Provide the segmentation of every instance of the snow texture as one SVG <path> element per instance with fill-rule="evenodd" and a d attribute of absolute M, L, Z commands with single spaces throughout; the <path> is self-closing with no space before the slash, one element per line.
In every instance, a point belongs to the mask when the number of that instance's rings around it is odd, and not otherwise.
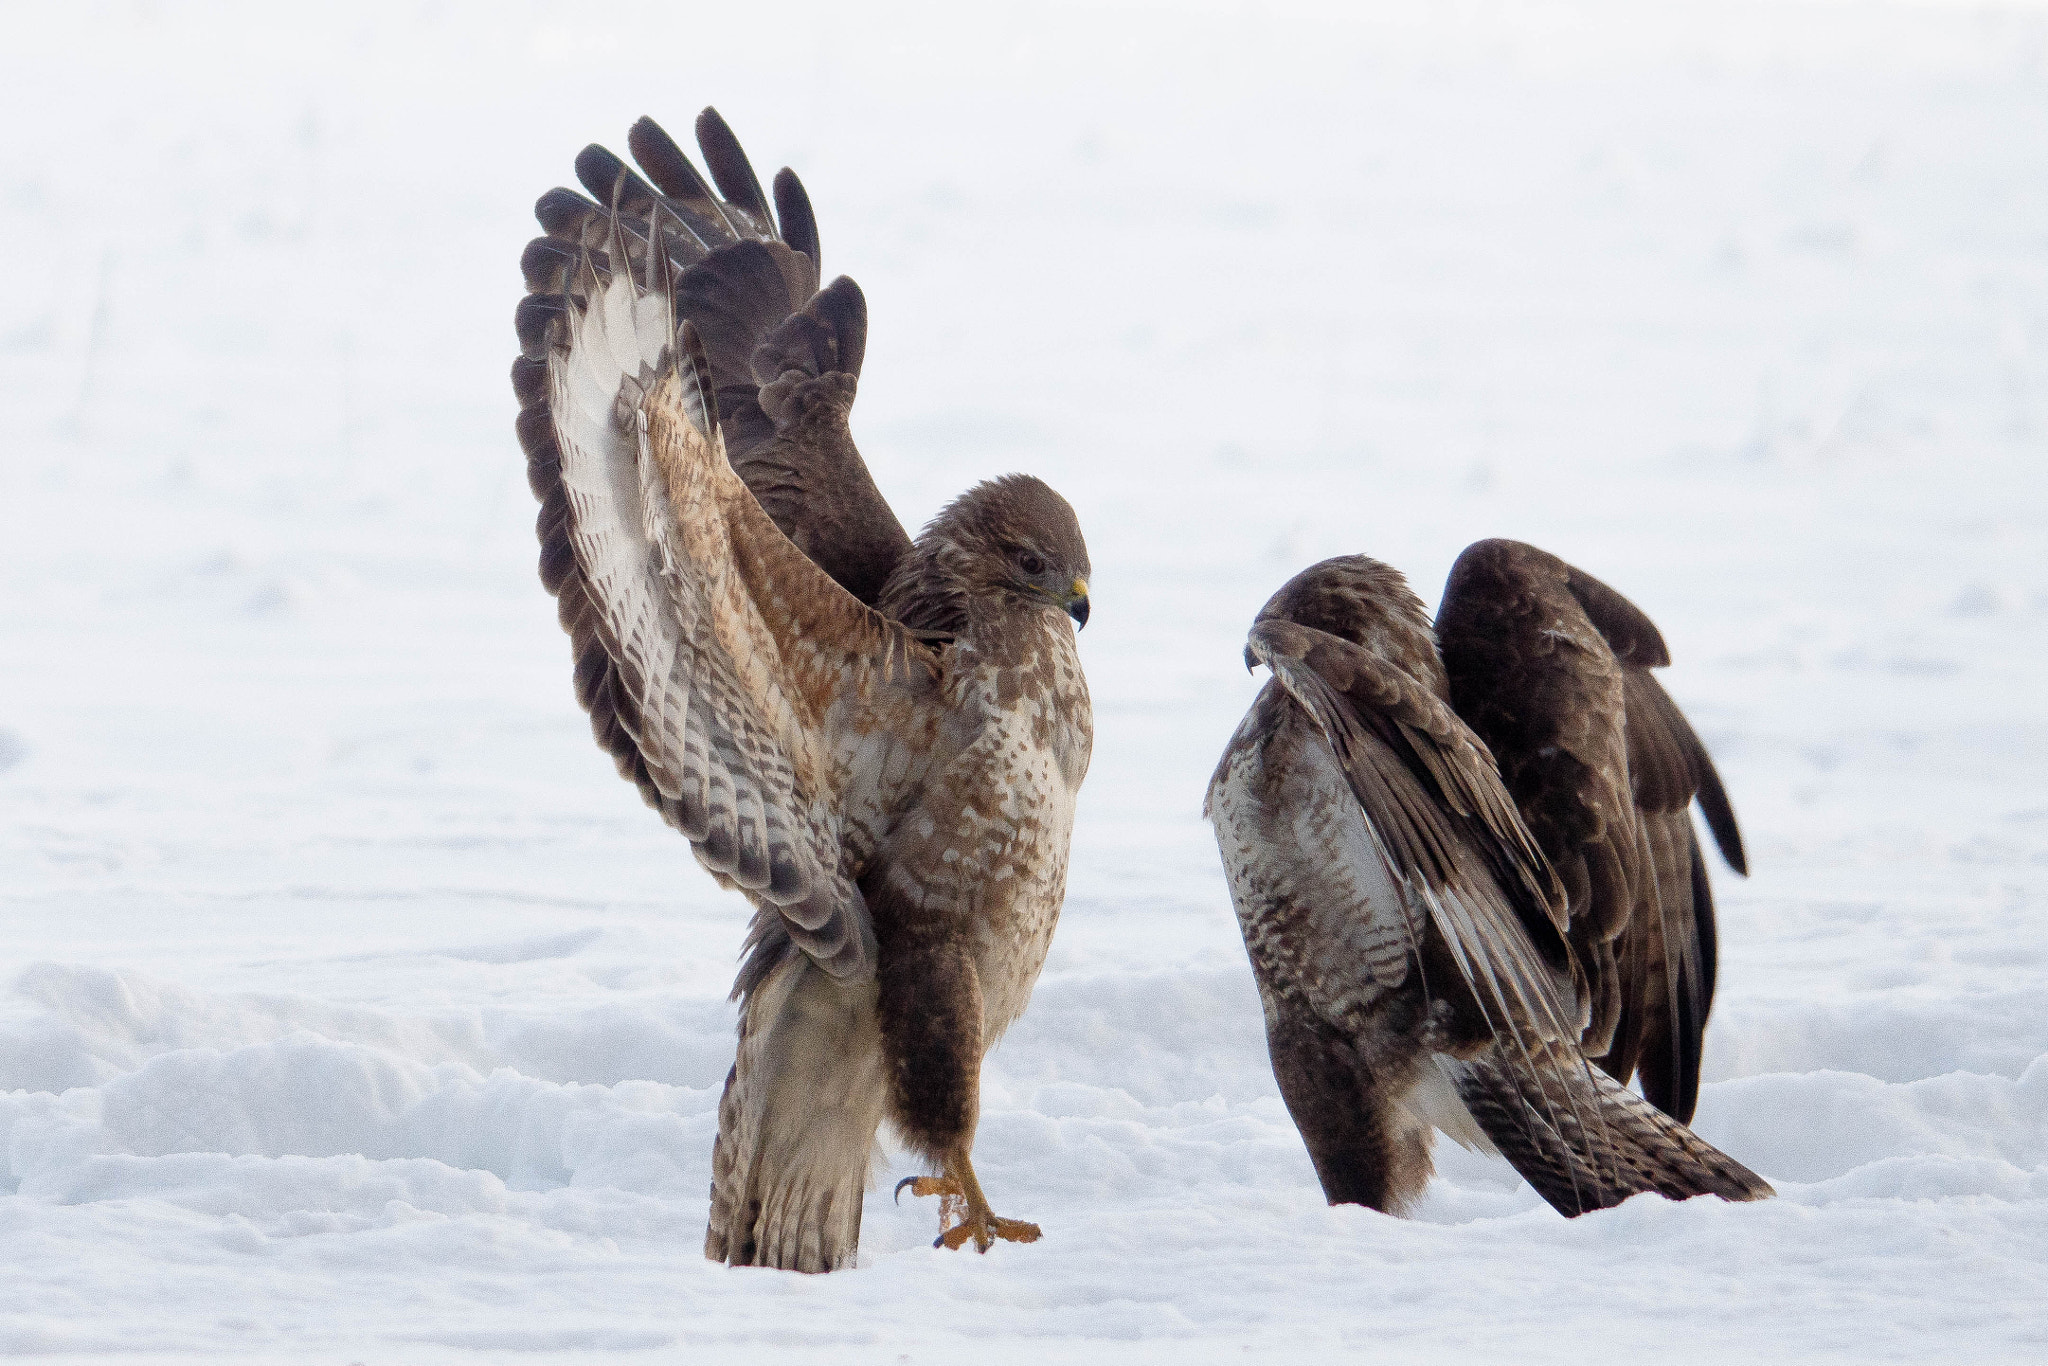
<path fill-rule="evenodd" d="M 2048 1353 L 2048 554 L 2048 11 L 2000 4 L 1427 5 L 1375 9 L 1197 5 L 864 6 L 10 5 L 0 63 L 0 231 L 17 274 L 0 299 L 0 905 L 0 1353 L 350 1362 L 1288 1360 L 2041 1361 Z M 932 1250 L 934 1203 L 869 1198 L 860 1270 L 823 1279 L 713 1267 L 700 1256 L 716 1095 L 733 1049 L 728 986 L 744 920 L 591 744 L 535 558 L 506 373 L 530 201 L 644 112 L 679 130 L 716 102 L 764 170 L 796 164 L 818 204 L 827 273 L 852 272 L 874 308 L 857 432 L 883 488 L 913 526 L 973 479 L 1039 472 L 1077 505 L 1099 572 L 1083 641 L 1100 730 L 1062 926 L 1031 1010 L 989 1063 L 977 1162 L 1000 1212 L 1042 1222 L 1045 1240 L 980 1257 Z M 1241 634 L 1265 594 L 1314 558 L 1364 550 L 1404 568 L 1427 599 L 1470 540 L 1530 539 L 1624 589 L 1661 624 L 1678 661 L 1667 680 L 1718 756 L 1748 833 L 1755 877 L 1718 876 L 1725 954 L 1698 1129 L 1779 1186 L 1757 1206 L 1647 1198 L 1567 1223 L 1500 1164 L 1440 1144 L 1441 1178 L 1415 1222 L 1325 1206 L 1268 1071 L 1256 1001 L 1199 796 L 1250 695 Z"/>

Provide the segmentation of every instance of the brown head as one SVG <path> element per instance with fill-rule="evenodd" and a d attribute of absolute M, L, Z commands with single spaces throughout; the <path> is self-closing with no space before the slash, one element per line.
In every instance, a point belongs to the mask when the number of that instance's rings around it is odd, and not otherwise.
<path fill-rule="evenodd" d="M 1036 477 L 1013 474 L 973 486 L 942 510 L 917 538 L 911 554 L 898 564 L 878 603 L 881 610 L 915 629 L 956 632 L 963 628 L 970 601 L 1008 600 L 1026 607 L 1044 606 L 1067 612 L 1081 626 L 1088 620 L 1091 563 L 1075 514 L 1065 499 Z"/>
<path fill-rule="evenodd" d="M 1279 619 L 1328 633 L 1393 659 L 1393 648 L 1405 654 L 1419 642 L 1433 655 L 1428 618 L 1420 601 L 1397 570 L 1361 554 L 1326 559 L 1295 575 L 1265 603 L 1254 622 Z M 1246 667 L 1255 666 L 1247 646 Z"/>

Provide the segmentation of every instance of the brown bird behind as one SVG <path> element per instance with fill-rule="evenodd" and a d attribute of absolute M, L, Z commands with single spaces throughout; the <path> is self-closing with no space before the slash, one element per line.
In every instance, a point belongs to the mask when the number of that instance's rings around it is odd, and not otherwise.
<path fill-rule="evenodd" d="M 1566 886 L 1571 944 L 1589 980 L 1591 1016 L 1581 1044 L 1588 1055 L 1625 1084 L 1640 1070 L 1644 1096 L 1684 1123 L 1696 1108 L 1703 1040 L 1716 976 L 1716 925 L 1705 860 L 1688 811 L 1696 799 L 1729 866 L 1746 874 L 1746 858 L 1730 804 L 1705 747 L 1650 670 L 1669 665 L 1668 649 L 1653 622 L 1617 592 L 1549 553 L 1518 542 L 1489 539 L 1466 549 L 1452 569 L 1435 627 L 1454 708 L 1491 750 L 1520 813 Z"/>
<path fill-rule="evenodd" d="M 1589 980 L 1572 950 L 1571 889 L 1552 866 L 1482 741 L 1452 706 L 1453 691 L 1422 605 L 1393 569 L 1357 555 L 1323 562 L 1295 577 L 1264 607 L 1251 630 L 1246 659 L 1274 673 L 1229 744 L 1209 788 L 1206 810 L 1215 826 L 1241 927 L 1260 988 L 1275 1073 L 1329 1198 L 1402 1213 L 1420 1196 L 1431 1172 L 1432 1128 L 1507 1158 L 1554 1207 L 1571 1216 L 1645 1192 L 1752 1199 L 1771 1194 L 1769 1185 L 1585 1059 L 1580 1040 L 1591 1020 Z M 1571 790 L 1603 794 L 1603 812 L 1626 825 L 1628 770 L 1610 765 Z M 1553 702 L 1566 713 L 1614 690 L 1554 678 Z M 1628 867 L 1573 870 L 1589 887 L 1596 874 L 1634 892 Z M 1589 734 L 1626 729 L 1620 717 L 1583 720 Z"/>

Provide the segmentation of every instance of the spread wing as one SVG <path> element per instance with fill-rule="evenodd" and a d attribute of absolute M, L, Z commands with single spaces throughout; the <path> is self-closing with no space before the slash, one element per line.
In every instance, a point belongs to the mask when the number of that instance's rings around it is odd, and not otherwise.
<path fill-rule="evenodd" d="M 1622 1082 L 1641 1068 L 1645 1095 L 1669 1114 L 1688 1120 L 1696 1103 L 1703 1036 L 1714 985 L 1715 928 L 1709 884 L 1688 809 L 1696 797 L 1732 866 L 1744 868 L 1739 834 L 1718 776 L 1696 734 L 1649 671 L 1670 661 L 1656 626 L 1619 593 L 1553 556 L 1517 542 L 1494 540 L 1470 546 L 1453 568 L 1436 626 L 1456 709 L 1493 752 L 1520 812 L 1565 883 L 1570 903 L 1570 941 L 1586 966 L 1593 1004 L 1583 1046 Z"/>
<path fill-rule="evenodd" d="M 540 511 L 541 571 L 573 645 L 577 691 L 602 745 L 710 870 L 757 902 L 756 944 L 780 945 L 784 935 L 836 976 L 872 973 L 875 936 L 848 854 L 850 811 L 887 805 L 878 783 L 914 783 L 921 736 L 936 724 L 937 658 L 902 628 L 856 600 L 780 532 L 731 467 L 719 435 L 711 365 L 693 324 L 677 316 L 671 254 L 646 248 L 689 225 L 650 205 L 636 239 L 623 213 L 609 215 L 601 247 L 583 241 L 557 295 L 522 308 L 521 434 Z"/>
<path fill-rule="evenodd" d="M 716 110 L 706 109 L 697 121 L 698 142 L 717 192 L 664 130 L 645 117 L 633 126 L 627 143 L 644 176 L 594 144 L 576 158 L 577 175 L 592 198 L 556 188 L 535 206 L 546 235 L 530 242 L 522 261 L 529 295 L 519 314 L 523 357 L 513 379 L 529 406 L 545 397 L 544 335 L 585 252 L 606 260 L 616 250 L 643 280 L 659 280 L 678 317 L 691 323 L 702 343 L 729 460 L 779 529 L 847 591 L 872 606 L 892 567 L 909 551 L 909 537 L 875 486 L 847 426 L 866 344 L 866 307 L 859 288 L 843 276 L 821 291 L 817 226 L 806 192 L 788 168 L 775 176 L 773 212 L 741 147 Z"/>

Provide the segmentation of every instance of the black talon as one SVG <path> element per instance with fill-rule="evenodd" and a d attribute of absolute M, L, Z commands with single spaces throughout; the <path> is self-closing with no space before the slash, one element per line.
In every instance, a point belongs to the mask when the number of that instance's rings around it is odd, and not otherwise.
<path fill-rule="evenodd" d="M 900 1205 L 900 1198 L 901 1192 L 905 1186 L 911 1185 L 919 1178 L 912 1176 L 903 1179 L 897 1183 L 894 1189 L 894 1202 Z"/>

